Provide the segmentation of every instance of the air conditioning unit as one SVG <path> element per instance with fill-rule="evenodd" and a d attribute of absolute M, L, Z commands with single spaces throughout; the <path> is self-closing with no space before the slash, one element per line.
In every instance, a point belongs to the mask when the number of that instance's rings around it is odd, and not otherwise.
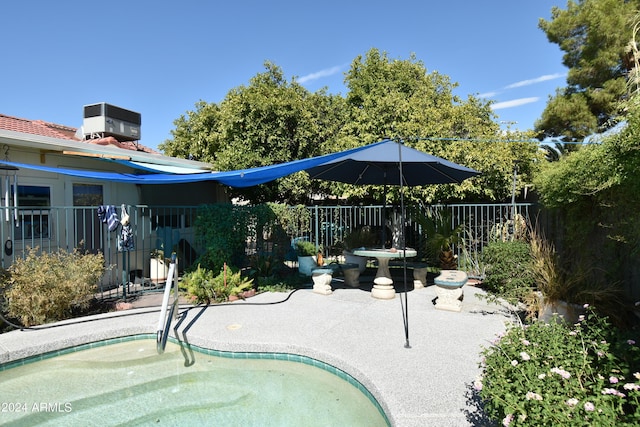
<path fill-rule="evenodd" d="M 105 103 L 98 103 L 84 106 L 83 133 L 85 139 L 92 139 L 96 137 L 104 137 L 111 136 L 120 141 L 132 141 L 141 139 L 141 114 Z"/>

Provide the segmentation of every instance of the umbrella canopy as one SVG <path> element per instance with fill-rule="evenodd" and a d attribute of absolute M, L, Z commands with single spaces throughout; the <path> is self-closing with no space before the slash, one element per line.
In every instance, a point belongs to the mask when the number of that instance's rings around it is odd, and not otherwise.
<path fill-rule="evenodd" d="M 343 155 L 316 166 L 305 169 L 312 178 L 355 184 L 369 185 L 400 185 L 413 186 L 452 183 L 459 183 L 468 178 L 478 175 L 477 171 L 409 147 L 397 142 L 389 140 L 385 140 L 363 147 L 357 151 L 348 151 Z"/>

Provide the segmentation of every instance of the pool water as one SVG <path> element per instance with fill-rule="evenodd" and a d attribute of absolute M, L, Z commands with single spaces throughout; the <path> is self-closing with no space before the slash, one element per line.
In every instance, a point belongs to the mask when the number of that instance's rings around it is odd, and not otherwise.
<path fill-rule="evenodd" d="M 168 343 L 164 355 L 157 354 L 155 340 L 144 339 L 127 341 L 70 353 L 15 367 L 0 372 L 0 424 L 7 426 L 111 426 L 115 425 L 202 426 L 387 426 L 388 422 L 371 398 L 349 382 L 331 372 L 304 363 L 276 360 L 228 358 L 193 352 L 195 363 L 185 367 L 185 358 L 178 344 Z"/>

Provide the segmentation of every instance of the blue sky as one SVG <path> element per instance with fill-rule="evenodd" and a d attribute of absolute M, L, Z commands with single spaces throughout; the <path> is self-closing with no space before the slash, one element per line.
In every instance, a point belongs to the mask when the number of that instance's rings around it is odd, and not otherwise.
<path fill-rule="evenodd" d="M 250 78 L 264 71 L 264 61 L 270 61 L 281 67 L 288 81 L 294 76 L 311 92 L 326 86 L 331 93 L 345 94 L 344 75 L 353 59 L 375 47 L 393 59 L 408 59 L 412 53 L 430 70 L 446 75 L 460 86 L 454 92 L 465 99 L 470 93 L 494 100 L 498 121 L 511 122 L 514 129 L 530 129 L 543 111 L 549 95 L 566 84 L 566 69 L 562 64 L 562 53 L 537 26 L 539 18 L 550 19 L 552 6 L 565 7 L 567 3 L 555 0 L 419 1 L 397 0 L 393 3 L 374 0 L 308 2 L 239 0 L 226 2 L 199 0 L 166 1 L 116 0 L 101 2 L 70 0 L 25 0 L 3 2 L 0 35 L 3 46 L 0 58 L 0 114 L 81 127 L 83 105 L 104 101 L 142 114 L 141 143 L 153 148 L 171 136 L 172 122 L 201 100 L 219 103 L 232 88 L 249 83 Z"/>

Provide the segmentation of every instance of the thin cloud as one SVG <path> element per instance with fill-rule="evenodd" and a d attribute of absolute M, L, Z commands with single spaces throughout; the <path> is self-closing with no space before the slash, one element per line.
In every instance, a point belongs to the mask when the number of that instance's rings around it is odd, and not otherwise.
<path fill-rule="evenodd" d="M 499 94 L 499 92 L 495 91 L 491 92 L 488 92 L 476 95 L 480 98 L 491 98 Z"/>
<path fill-rule="evenodd" d="M 564 77 L 567 74 L 561 73 L 557 73 L 553 74 L 543 75 L 533 79 L 525 80 L 514 83 L 508 85 L 503 89 L 512 89 L 521 87 L 528 86 L 539 83 Z"/>
<path fill-rule="evenodd" d="M 536 102 L 541 98 L 539 97 L 528 97 L 526 98 L 521 98 L 508 101 L 500 102 L 491 105 L 492 110 L 496 110 L 516 107 L 527 104 L 531 103 Z"/>
<path fill-rule="evenodd" d="M 333 67 L 321 70 L 320 71 L 308 74 L 297 79 L 298 83 L 303 84 L 307 82 L 334 75 L 340 72 L 343 66 L 335 66 Z"/>

